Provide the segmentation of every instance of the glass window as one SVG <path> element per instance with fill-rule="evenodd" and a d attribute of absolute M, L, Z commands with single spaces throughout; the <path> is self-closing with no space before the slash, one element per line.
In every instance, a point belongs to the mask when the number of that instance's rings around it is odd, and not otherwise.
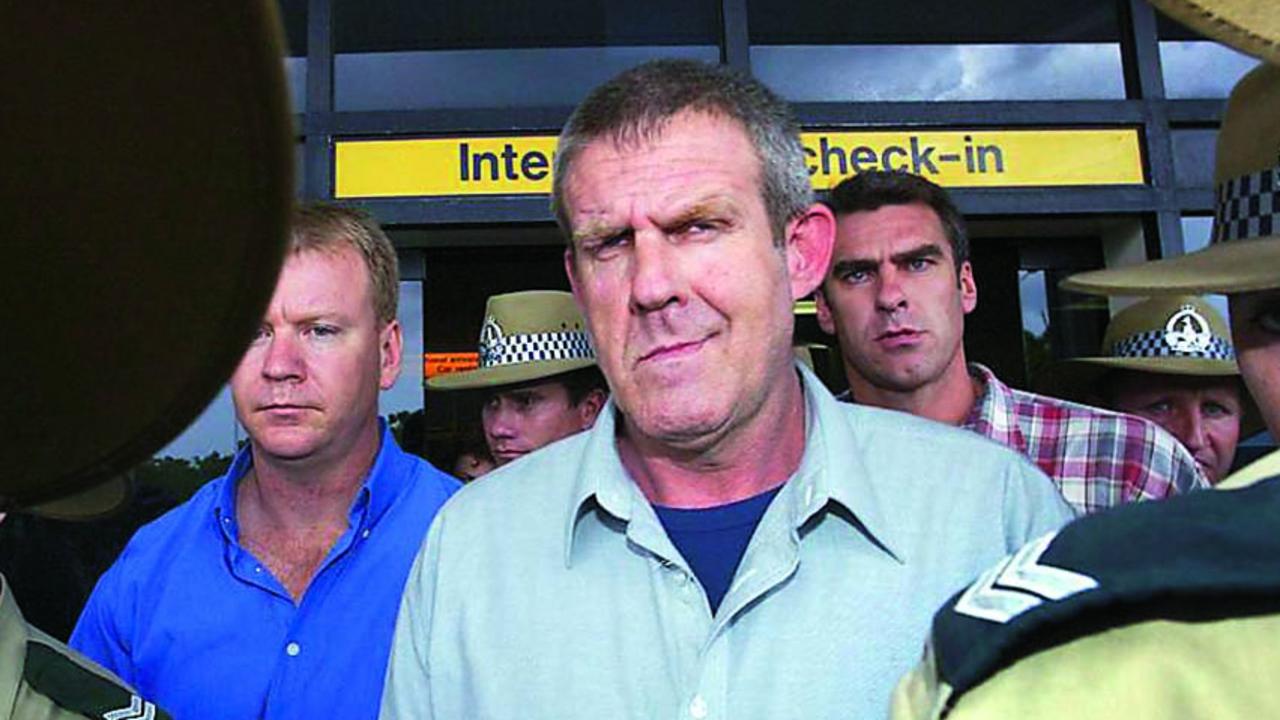
<path fill-rule="evenodd" d="M 530 3 L 513 0 L 473 3 L 450 0 L 426 3 L 403 0 L 335 0 L 335 106 L 339 111 L 522 106 L 569 106 L 577 103 L 588 90 L 622 70 L 657 57 L 684 57 L 713 62 L 719 60 L 719 4 L 711 1 L 685 2 L 675 0 L 635 3 L 616 0 L 587 4 L 564 0 Z"/>
<path fill-rule="evenodd" d="M 1158 16 L 1159 49 L 1167 97 L 1179 99 L 1198 98 L 1226 98 L 1239 78 L 1259 64 L 1258 60 L 1219 43 L 1208 40 L 1163 15 Z"/>
<path fill-rule="evenodd" d="M 1184 250 L 1188 253 L 1198 251 L 1208 246 L 1212 232 L 1213 217 L 1207 216 L 1188 216 L 1182 217 L 1180 222 L 1183 236 Z"/>
<path fill-rule="evenodd" d="M 395 385 L 383 393 L 380 399 L 380 412 L 387 417 L 398 412 L 421 410 L 424 406 L 424 382 L 423 285 L 421 281 L 400 282 L 399 316 L 404 338 L 401 373 Z"/>
<path fill-rule="evenodd" d="M 781 0 L 748 0 L 753 72 L 789 100 L 802 102 L 1067 99 L 1121 98 L 1125 97 L 1116 6 L 1109 0 L 1069 0 L 1058 3 L 1031 5 L 1013 0 L 986 0 L 963 4 L 942 0 L 917 0 L 907 12 L 899 3 L 797 4 Z"/>
<path fill-rule="evenodd" d="M 1053 360 L 1048 331 L 1049 322 L 1048 301 L 1045 279 L 1045 270 L 1019 270 L 1018 275 L 1019 297 L 1021 307 L 1023 348 L 1027 377 L 1033 380 L 1037 378 Z"/>
<path fill-rule="evenodd" d="M 1171 134 L 1173 148 L 1175 176 L 1178 186 L 1193 188 L 1213 188 L 1217 130 L 1213 129 L 1176 129 Z"/>
<path fill-rule="evenodd" d="M 281 20 L 284 27 L 286 45 L 285 74 L 290 96 L 290 107 L 295 114 L 305 112 L 306 96 L 307 13 L 307 0 L 278 0 Z"/>

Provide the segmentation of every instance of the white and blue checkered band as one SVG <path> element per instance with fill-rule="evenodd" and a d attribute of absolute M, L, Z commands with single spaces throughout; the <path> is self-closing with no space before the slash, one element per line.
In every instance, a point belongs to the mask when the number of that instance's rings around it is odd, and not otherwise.
<path fill-rule="evenodd" d="M 1154 330 L 1135 334 L 1114 343 L 1111 349 L 1111 356 L 1122 358 L 1181 357 L 1215 360 L 1234 360 L 1235 356 L 1232 345 L 1226 339 L 1216 336 L 1211 336 L 1202 348 L 1193 348 L 1181 349 L 1169 343 L 1164 330 Z"/>
<path fill-rule="evenodd" d="M 479 368 L 485 368 L 536 362 L 596 358 L 586 332 L 569 330 L 567 331 L 508 335 L 493 334 L 486 337 L 483 332 L 479 348 Z"/>
<path fill-rule="evenodd" d="M 1216 243 L 1272 236 L 1280 231 L 1280 166 L 1228 180 L 1218 185 L 1212 242 Z"/>

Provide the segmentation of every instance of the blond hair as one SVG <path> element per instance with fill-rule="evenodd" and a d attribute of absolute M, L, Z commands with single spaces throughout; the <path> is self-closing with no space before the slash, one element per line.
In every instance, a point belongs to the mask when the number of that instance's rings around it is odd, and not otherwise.
<path fill-rule="evenodd" d="M 397 317 L 399 282 L 398 260 L 394 247 L 376 220 L 365 211 L 324 203 L 311 203 L 295 207 L 291 217 L 290 254 L 313 250 L 335 252 L 346 246 L 356 250 L 363 259 L 369 275 L 376 316 L 381 323 L 387 323 Z"/>

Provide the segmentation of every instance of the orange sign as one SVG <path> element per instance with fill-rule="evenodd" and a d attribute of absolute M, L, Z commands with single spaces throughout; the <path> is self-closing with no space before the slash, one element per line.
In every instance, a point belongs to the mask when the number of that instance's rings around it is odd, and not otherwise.
<path fill-rule="evenodd" d="M 463 352 L 459 353 L 424 353 L 424 374 L 427 379 L 442 375 L 475 369 L 478 367 L 479 357 L 478 352 Z"/>

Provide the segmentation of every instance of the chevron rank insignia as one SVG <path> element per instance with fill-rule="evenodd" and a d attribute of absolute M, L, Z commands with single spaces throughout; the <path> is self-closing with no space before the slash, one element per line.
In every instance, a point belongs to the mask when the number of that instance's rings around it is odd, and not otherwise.
<path fill-rule="evenodd" d="M 1087 575 L 1042 563 L 1041 558 L 1058 533 L 1055 530 L 1028 544 L 999 564 L 988 570 L 963 593 L 954 606 L 954 612 L 988 621 L 1003 624 L 1048 600 L 1061 600 L 1081 592 L 1098 588 L 1097 580 Z"/>
<path fill-rule="evenodd" d="M 1199 492 L 1151 503 L 1134 503 L 1077 519 L 1057 533 L 1041 537 L 1006 558 L 952 598 L 935 616 L 930 637 L 939 678 L 952 688 L 950 704 L 1000 670 L 1028 656 L 1086 635 L 1151 618 L 1219 619 L 1223 608 L 1246 608 L 1253 612 L 1280 612 L 1280 532 L 1280 477 L 1232 492 Z"/>
<path fill-rule="evenodd" d="M 113 680 L 83 658 L 56 642 L 39 637 L 28 641 L 23 678 L 35 692 L 48 698 L 58 706 L 86 718 L 99 718 L 103 720 L 170 720 L 170 716 L 152 703 L 141 698 L 125 686 Z"/>
<path fill-rule="evenodd" d="M 129 706 L 101 713 L 104 720 L 156 720 L 156 706 L 149 701 L 145 701 L 137 695 L 132 695 Z"/>

